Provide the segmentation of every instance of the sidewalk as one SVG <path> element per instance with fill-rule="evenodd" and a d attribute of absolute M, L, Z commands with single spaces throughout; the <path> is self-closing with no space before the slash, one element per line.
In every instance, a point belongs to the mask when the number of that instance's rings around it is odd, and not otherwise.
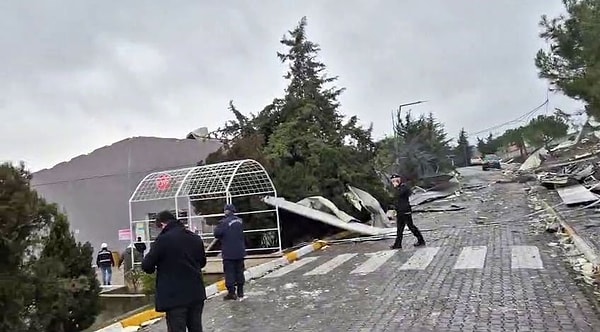
<path fill-rule="evenodd" d="M 423 229 L 437 229 L 424 233 L 429 246 L 416 250 L 412 247 L 413 237 L 406 236 L 403 251 L 389 251 L 392 240 L 372 242 L 336 244 L 307 256 L 248 285 L 247 298 L 240 302 L 225 302 L 219 297 L 207 301 L 203 317 L 205 330 L 210 331 L 486 331 L 597 331 L 600 326 L 600 309 L 591 289 L 574 281 L 575 274 L 561 256 L 561 249 L 546 244 L 555 239 L 552 234 L 533 232 L 528 222 L 519 217 L 530 213 L 522 185 L 512 183 L 495 185 L 461 197 L 457 203 L 468 206 L 468 210 L 415 215 L 415 222 Z M 166 332 L 164 320 L 143 331 Z"/>
<path fill-rule="evenodd" d="M 600 212 L 593 208 L 582 209 L 581 206 L 573 207 L 568 207 L 564 205 L 560 205 L 554 208 L 554 209 L 562 220 L 568 224 L 573 229 L 577 235 L 581 237 L 594 253 L 595 256 L 600 256 Z M 548 191 L 538 195 L 542 198 L 551 206 L 554 206 L 562 202 L 562 201 L 555 191 Z"/>

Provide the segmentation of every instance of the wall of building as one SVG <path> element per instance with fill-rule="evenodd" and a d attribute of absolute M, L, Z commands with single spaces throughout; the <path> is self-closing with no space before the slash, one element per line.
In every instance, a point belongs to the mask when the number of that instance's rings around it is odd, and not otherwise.
<path fill-rule="evenodd" d="M 98 149 L 86 155 L 79 156 L 67 162 L 60 163 L 49 169 L 45 169 L 33 174 L 32 185 L 46 200 L 56 203 L 67 213 L 75 236 L 80 241 L 89 241 L 97 251 L 103 241 L 112 249 L 121 251 L 128 245 L 128 241 L 118 241 L 118 229 L 129 229 L 129 212 L 128 199 L 138 184 L 147 174 L 157 171 L 194 166 L 220 147 L 222 143 L 212 140 L 179 139 L 146 137 L 133 137 Z M 167 208 L 169 202 L 159 202 L 155 209 Z"/>

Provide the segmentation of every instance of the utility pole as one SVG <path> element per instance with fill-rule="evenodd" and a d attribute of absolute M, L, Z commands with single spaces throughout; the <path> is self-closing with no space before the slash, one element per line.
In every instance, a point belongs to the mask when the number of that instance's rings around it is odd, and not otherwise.
<path fill-rule="evenodd" d="M 419 104 L 427 102 L 426 100 L 418 100 L 420 101 L 416 101 L 399 105 L 397 110 L 396 111 L 392 110 L 392 123 L 394 135 L 395 153 L 396 163 L 398 163 L 397 157 L 399 153 L 398 137 L 397 126 L 397 121 L 399 116 L 401 112 L 402 107 Z"/>

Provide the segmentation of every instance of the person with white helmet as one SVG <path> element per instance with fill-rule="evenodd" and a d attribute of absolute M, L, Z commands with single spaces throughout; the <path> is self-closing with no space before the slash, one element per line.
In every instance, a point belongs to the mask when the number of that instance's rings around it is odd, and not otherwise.
<path fill-rule="evenodd" d="M 103 284 L 106 286 L 111 285 L 112 273 L 112 269 L 115 265 L 114 259 L 112 253 L 108 248 L 107 243 L 101 243 L 101 249 L 97 255 L 96 264 L 101 271 Z"/>

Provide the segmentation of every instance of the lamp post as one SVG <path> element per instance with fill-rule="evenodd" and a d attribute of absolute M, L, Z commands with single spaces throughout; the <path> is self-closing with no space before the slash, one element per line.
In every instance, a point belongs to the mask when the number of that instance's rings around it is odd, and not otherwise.
<path fill-rule="evenodd" d="M 420 100 L 418 101 L 416 101 L 399 105 L 397 111 L 392 110 L 392 120 L 393 130 L 396 135 L 396 126 L 397 114 L 399 115 L 402 107 L 414 105 L 424 103 L 428 101 Z"/>
<path fill-rule="evenodd" d="M 398 133 L 396 129 L 397 119 L 399 117 L 402 107 L 419 104 L 427 102 L 426 100 L 418 100 L 420 101 L 416 101 L 408 103 L 400 104 L 398 107 L 397 111 L 392 111 L 392 121 L 394 136 L 394 140 L 396 156 L 396 159 L 399 153 L 398 138 Z M 398 160 L 396 160 L 397 164 Z"/>

